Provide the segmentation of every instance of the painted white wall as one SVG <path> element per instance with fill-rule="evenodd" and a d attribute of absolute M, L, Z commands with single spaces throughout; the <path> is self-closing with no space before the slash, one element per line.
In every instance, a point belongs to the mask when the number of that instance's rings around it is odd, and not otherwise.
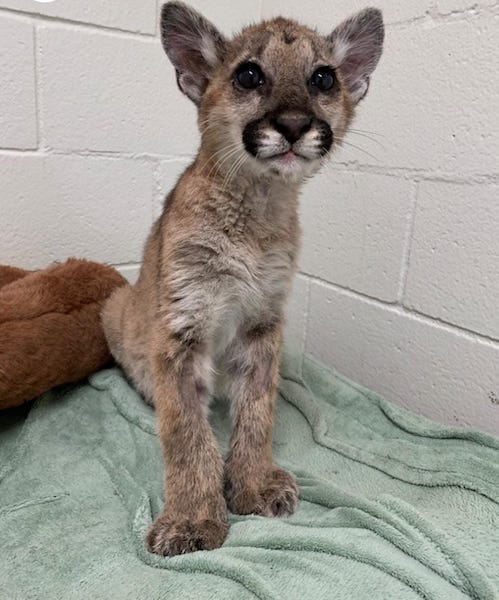
<path fill-rule="evenodd" d="M 395 402 L 440 421 L 499 433 L 499 78 L 499 3 L 495 0 L 378 0 L 387 21 L 386 49 L 352 133 L 331 167 L 305 187 L 302 204 L 303 252 L 289 311 L 288 337 L 305 350 Z M 193 106 L 178 93 L 173 72 L 158 43 L 156 0 L 124 0 L 117 2 L 58 0 L 45 4 L 32 0 L 0 0 L 0 261 L 33 269 L 74 254 L 115 264 L 132 279 L 136 274 L 143 242 L 165 194 L 194 153 L 197 142 Z M 282 13 L 327 30 L 356 9 L 363 7 L 368 0 L 265 0 L 245 4 L 231 0 L 199 0 L 192 3 L 227 32 L 249 21 Z"/>

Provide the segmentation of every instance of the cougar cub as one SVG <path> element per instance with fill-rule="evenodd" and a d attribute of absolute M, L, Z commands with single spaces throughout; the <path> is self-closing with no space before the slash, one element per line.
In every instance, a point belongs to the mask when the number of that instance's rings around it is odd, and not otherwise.
<path fill-rule="evenodd" d="M 153 552 L 168 556 L 221 546 L 228 532 L 226 512 L 277 516 L 294 513 L 299 492 L 291 475 L 274 464 L 272 456 L 272 433 L 284 305 L 290 286 L 299 246 L 297 198 L 303 180 L 317 171 L 346 133 L 356 105 L 367 93 L 370 77 L 381 55 L 384 31 L 380 10 L 366 9 L 324 36 L 291 20 L 278 18 L 245 28 L 230 41 L 198 13 L 180 2 L 168 2 L 161 11 L 162 45 L 175 68 L 180 89 L 199 107 L 200 150 L 167 198 L 162 215 L 154 225 L 146 245 L 139 282 L 117 290 L 104 306 L 103 323 L 111 351 L 134 385 L 155 408 L 166 467 L 164 508 L 147 533 L 147 546 Z M 230 399 L 233 430 L 228 456 L 223 460 L 207 418 L 210 395 L 215 392 Z"/>

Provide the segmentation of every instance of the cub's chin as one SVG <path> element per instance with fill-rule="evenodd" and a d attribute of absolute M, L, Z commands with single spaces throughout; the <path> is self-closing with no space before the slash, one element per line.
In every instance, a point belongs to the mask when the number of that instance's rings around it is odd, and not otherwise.
<path fill-rule="evenodd" d="M 293 182 L 312 175 L 320 169 L 321 164 L 321 160 L 317 158 L 311 159 L 297 154 L 291 150 L 285 153 L 274 156 L 261 161 L 263 167 L 272 174 L 279 177 Z"/>

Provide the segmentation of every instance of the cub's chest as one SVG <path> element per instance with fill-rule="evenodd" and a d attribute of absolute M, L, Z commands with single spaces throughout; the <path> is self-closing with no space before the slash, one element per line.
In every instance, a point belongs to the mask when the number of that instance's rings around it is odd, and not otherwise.
<path fill-rule="evenodd" d="M 294 265 L 294 257 L 282 247 L 274 247 L 258 255 L 247 252 L 243 254 L 233 253 L 228 260 L 226 274 L 220 278 L 214 308 L 214 326 L 217 350 L 222 351 L 238 333 L 262 323 L 279 318 L 289 289 Z"/>
<path fill-rule="evenodd" d="M 271 301 L 274 296 L 282 293 L 283 289 L 288 287 L 293 272 L 295 259 L 294 253 L 284 244 L 270 244 L 264 250 L 250 251 L 252 250 L 241 251 L 235 250 L 229 253 L 229 261 L 232 267 L 229 271 L 233 275 L 226 282 L 228 289 L 232 288 L 242 302 L 245 298 L 263 301 Z"/>
<path fill-rule="evenodd" d="M 293 263 L 289 256 L 280 252 L 271 252 L 262 256 L 260 260 L 252 262 L 246 259 L 242 265 L 234 256 L 232 260 L 235 266 L 234 271 L 238 275 L 221 278 L 213 308 L 212 333 L 212 338 L 215 360 L 222 371 L 227 352 L 235 340 L 245 332 L 261 324 L 279 319 L 289 290 L 293 269 Z"/>

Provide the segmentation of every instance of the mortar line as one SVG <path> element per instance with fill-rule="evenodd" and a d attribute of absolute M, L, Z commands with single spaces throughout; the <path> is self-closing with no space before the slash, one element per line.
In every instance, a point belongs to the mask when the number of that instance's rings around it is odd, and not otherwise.
<path fill-rule="evenodd" d="M 438 317 L 431 316 L 414 309 L 410 309 L 396 303 L 390 303 L 367 295 L 357 291 L 342 287 L 338 284 L 332 283 L 315 276 L 308 275 L 312 281 L 323 287 L 328 288 L 344 296 L 361 301 L 371 306 L 389 311 L 390 313 L 409 318 L 419 322 L 453 334 L 474 342 L 479 343 L 495 350 L 499 350 L 499 339 L 487 335 L 444 320 Z"/>
<path fill-rule="evenodd" d="M 446 183 L 460 185 L 499 185 L 499 173 L 470 173 L 464 176 L 449 172 L 435 172 L 422 169 L 406 167 L 386 167 L 382 168 L 354 163 L 336 163 L 332 172 L 368 174 L 396 178 L 411 181 L 424 181 Z M 126 159 L 169 162 L 182 161 L 192 161 L 195 157 L 195 153 L 173 154 L 162 154 L 147 152 L 108 151 L 100 150 L 57 148 L 49 147 L 40 147 L 39 154 L 57 156 L 75 156 L 95 158 L 120 159 Z M 28 149 L 9 147 L 0 147 L 0 155 L 4 154 L 11 155 L 19 154 L 20 155 L 35 151 L 35 149 Z"/>
<path fill-rule="evenodd" d="M 155 26 L 154 35 L 156 38 L 160 39 L 160 7 L 162 3 L 163 0 L 156 0 L 155 22 Z"/>
<path fill-rule="evenodd" d="M 358 297 L 375 302 L 380 305 L 387 307 L 393 307 L 397 305 L 397 298 L 392 301 L 384 300 L 364 292 L 359 291 L 345 285 L 331 282 L 321 277 L 305 271 L 299 271 L 299 274 L 303 275 L 309 278 L 311 281 L 329 286 L 338 291 L 342 291 L 348 294 L 353 294 Z"/>
<path fill-rule="evenodd" d="M 356 160 L 351 162 L 339 162 L 333 163 L 333 171 L 365 173 L 370 174 L 394 177 L 409 180 L 421 180 L 448 183 L 465 184 L 490 183 L 494 184 L 499 182 L 499 173 L 481 173 L 471 172 L 465 175 L 449 172 L 433 171 L 422 168 L 414 167 L 398 167 L 392 166 L 380 167 L 372 165 L 359 163 Z"/>
<path fill-rule="evenodd" d="M 436 24 L 457 22 L 462 21 L 468 18 L 477 18 L 484 16 L 493 15 L 497 9 L 498 4 L 490 6 L 474 3 L 470 7 L 447 12 L 440 12 L 434 11 L 430 8 L 423 14 L 414 16 L 414 17 L 391 22 L 387 24 L 388 29 L 392 27 L 396 29 L 403 30 L 412 26 L 421 24 L 430 23 Z"/>
<path fill-rule="evenodd" d="M 306 284 L 305 304 L 304 319 L 303 329 L 301 339 L 301 366 L 303 366 L 303 358 L 305 354 L 307 345 L 308 333 L 309 320 L 310 312 L 311 290 L 311 281 L 310 277 L 306 275 L 300 274 L 301 276 L 305 278 Z"/>
<path fill-rule="evenodd" d="M 193 160 L 193 155 L 182 154 L 176 155 L 167 155 L 146 153 L 94 151 L 82 150 L 62 150 L 46 147 L 35 149 L 29 149 L 6 147 L 0 147 L 0 155 L 23 155 L 31 153 L 35 153 L 42 156 L 74 156 L 97 159 L 97 158 L 121 160 L 126 159 L 141 160 L 149 162 L 158 161 L 167 163 L 179 161 L 184 162 Z"/>
<path fill-rule="evenodd" d="M 33 67 L 34 95 L 35 107 L 36 129 L 36 149 L 39 150 L 41 146 L 41 123 L 39 95 L 38 61 L 37 40 L 37 28 L 36 23 L 33 23 Z"/>
<path fill-rule="evenodd" d="M 23 11 L 9 7 L 0 7 L 0 14 L 5 14 L 22 19 L 35 19 L 39 21 L 55 24 L 68 25 L 94 31 L 106 32 L 117 35 L 128 36 L 150 40 L 158 40 L 158 10 L 156 11 L 154 32 L 150 33 L 123 28 L 76 20 L 67 17 L 46 15 L 38 13 L 34 11 Z M 494 15 L 498 5 L 484 6 L 476 4 L 461 10 L 452 11 L 445 13 L 432 13 L 428 11 L 425 14 L 388 23 L 386 27 L 403 28 L 409 27 L 414 24 L 429 22 L 452 22 L 452 20 L 461 20 L 467 17 L 477 17 L 485 15 Z M 261 20 L 263 17 L 263 12 L 264 0 L 259 0 L 259 13 Z M 157 9 L 159 8 L 159 0 L 157 4 Z"/>
<path fill-rule="evenodd" d="M 499 184 L 499 173 L 470 173 L 465 176 L 449 172 L 435 172 L 422 169 L 406 167 L 373 167 L 369 165 L 360 165 L 356 163 L 334 163 L 333 172 L 370 174 L 397 178 L 412 181 L 424 181 L 450 183 L 461 185 L 470 185 L 474 184 L 495 185 Z M 39 149 L 46 154 L 57 156 L 77 156 L 99 158 L 150 160 L 159 160 L 163 162 L 187 161 L 195 159 L 195 153 L 171 154 L 162 154 L 147 152 L 107 151 L 103 150 L 56 148 L 43 147 Z M 24 153 L 34 150 L 8 147 L 0 148 L 0 153 Z"/>
<path fill-rule="evenodd" d="M 185 161 L 194 159 L 192 154 L 163 154 L 144 152 L 109 151 L 81 149 L 76 150 L 51 148 L 49 151 L 51 155 L 60 156 L 65 156 L 74 155 L 82 157 L 107 158 L 114 159 L 133 159 L 151 161 L 175 162 L 177 160 Z"/>
<path fill-rule="evenodd" d="M 26 11 L 22 11 L 12 8 L 4 7 L 0 7 L 0 15 L 4 14 L 10 17 L 17 18 L 20 20 L 24 20 L 49 23 L 53 25 L 68 25 L 77 30 L 87 30 L 104 33 L 109 33 L 118 37 L 131 37 L 135 39 L 140 38 L 149 41 L 153 41 L 157 38 L 155 33 L 148 33 L 135 31 L 121 28 L 102 25 L 60 17 L 55 17 L 34 12 Z"/>
<path fill-rule="evenodd" d="M 0 156 L 13 156 L 13 157 L 17 156 L 21 157 L 22 156 L 47 156 L 47 155 L 42 148 L 31 148 L 31 149 L 4 147 L 6 148 L 0 148 Z"/>
<path fill-rule="evenodd" d="M 404 314 L 424 323 L 431 324 L 445 331 L 454 333 L 473 341 L 481 343 L 495 349 L 499 349 L 499 339 L 491 336 L 445 320 L 439 317 L 429 315 L 413 308 L 410 309 L 405 306 L 398 306 L 400 314 Z"/>
<path fill-rule="evenodd" d="M 407 217 L 407 221 L 402 258 L 402 265 L 400 275 L 399 288 L 397 297 L 400 304 L 403 305 L 403 301 L 405 297 L 411 256 L 413 247 L 416 215 L 420 186 L 420 182 L 414 181 L 413 187 L 411 201 Z"/>
<path fill-rule="evenodd" d="M 154 187 L 151 202 L 151 221 L 154 222 L 155 218 L 155 213 L 156 207 L 159 202 L 159 199 L 162 193 L 160 182 L 160 176 L 159 172 L 161 160 L 156 160 L 153 164 L 153 179 Z"/>

